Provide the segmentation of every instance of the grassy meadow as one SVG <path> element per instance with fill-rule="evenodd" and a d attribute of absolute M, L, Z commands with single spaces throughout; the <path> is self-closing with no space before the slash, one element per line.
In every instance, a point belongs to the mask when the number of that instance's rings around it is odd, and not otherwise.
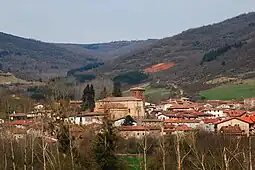
<path fill-rule="evenodd" d="M 224 85 L 214 88 L 200 92 L 200 95 L 206 99 L 209 100 L 229 100 L 236 99 L 238 100 L 246 98 L 255 97 L 255 81 L 247 81 L 249 82 L 245 82 L 237 84 L 228 84 Z"/>

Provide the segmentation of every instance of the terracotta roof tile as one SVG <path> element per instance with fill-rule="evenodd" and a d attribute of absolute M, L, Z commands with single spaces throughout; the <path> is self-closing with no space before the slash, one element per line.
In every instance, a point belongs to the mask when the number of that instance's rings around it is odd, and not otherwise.
<path fill-rule="evenodd" d="M 131 97 L 108 97 L 101 100 L 100 101 L 111 102 L 115 102 L 130 101 L 141 101 L 143 100 L 133 97 L 129 96 Z"/>
<path fill-rule="evenodd" d="M 119 130 L 124 131 L 147 131 L 150 129 L 148 127 L 142 126 L 123 126 L 119 127 Z"/>
<path fill-rule="evenodd" d="M 221 133 L 234 134 L 239 134 L 243 133 L 243 132 L 239 126 L 235 125 L 236 126 L 225 126 L 221 127 L 220 131 Z"/>
<path fill-rule="evenodd" d="M 199 120 L 185 119 L 178 119 L 174 118 L 172 119 L 167 119 L 163 122 L 168 123 L 199 123 L 200 121 Z"/>
<path fill-rule="evenodd" d="M 195 130 L 191 128 L 186 125 L 179 125 L 175 127 L 175 131 L 190 131 Z"/>
<path fill-rule="evenodd" d="M 7 126 L 18 125 L 24 125 L 24 126 L 33 124 L 34 122 L 35 121 L 27 120 L 17 120 L 13 121 L 6 122 L 3 124 Z"/>
<path fill-rule="evenodd" d="M 243 117 L 232 117 L 228 118 L 214 124 L 218 124 L 228 121 L 235 119 L 242 121 L 249 124 L 253 124 L 254 122 L 248 117 L 249 118 Z"/>
<path fill-rule="evenodd" d="M 208 119 L 203 119 L 203 122 L 206 124 L 212 123 L 216 123 L 221 121 L 221 119 L 217 118 L 206 118 Z"/>

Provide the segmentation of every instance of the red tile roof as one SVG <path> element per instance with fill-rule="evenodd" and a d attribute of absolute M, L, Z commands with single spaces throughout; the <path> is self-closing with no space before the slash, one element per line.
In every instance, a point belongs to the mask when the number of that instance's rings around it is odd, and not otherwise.
<path fill-rule="evenodd" d="M 245 114 L 247 112 L 244 110 L 224 110 L 224 112 L 228 114 L 229 117 L 239 117 Z"/>
<path fill-rule="evenodd" d="M 233 126 L 225 126 L 221 127 L 220 131 L 221 133 L 234 134 L 241 134 L 245 131 L 242 131 L 240 127 L 237 125 Z"/>
<path fill-rule="evenodd" d="M 232 117 L 228 118 L 214 124 L 219 124 L 225 122 L 235 119 L 242 121 L 249 124 L 253 124 L 254 123 L 249 117 L 245 118 L 247 117 Z"/>
<path fill-rule="evenodd" d="M 217 118 L 205 118 L 207 119 L 203 119 L 203 122 L 206 124 L 212 123 L 216 123 L 221 121 L 221 119 Z"/>
<path fill-rule="evenodd" d="M 198 123 L 201 121 L 198 120 L 186 119 L 182 119 L 172 118 L 174 119 L 169 118 L 171 119 L 167 119 L 163 122 L 168 123 Z"/>
<path fill-rule="evenodd" d="M 142 126 L 123 126 L 119 127 L 119 130 L 124 131 L 147 131 L 150 129 L 148 127 Z"/>
<path fill-rule="evenodd" d="M 131 96 L 129 97 L 108 97 L 101 100 L 99 101 L 106 102 L 117 102 L 132 101 L 142 101 L 142 100 Z"/>
<path fill-rule="evenodd" d="M 6 122 L 3 124 L 7 126 L 20 125 L 24 125 L 25 126 L 33 124 L 34 122 L 30 120 L 17 120 L 13 121 Z"/>
<path fill-rule="evenodd" d="M 195 130 L 191 128 L 186 125 L 179 125 L 175 127 L 175 131 L 190 131 Z"/>

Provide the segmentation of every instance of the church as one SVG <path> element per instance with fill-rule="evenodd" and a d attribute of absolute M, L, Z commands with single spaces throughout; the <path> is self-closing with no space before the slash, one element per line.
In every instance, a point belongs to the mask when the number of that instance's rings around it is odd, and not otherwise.
<path fill-rule="evenodd" d="M 123 97 L 108 97 L 98 101 L 95 103 L 95 107 L 94 112 L 104 113 L 108 113 L 109 114 L 111 119 L 116 120 L 124 117 L 128 115 L 129 115 L 134 118 L 139 119 L 144 118 L 145 116 L 145 108 L 144 110 L 145 102 L 144 89 L 142 88 L 131 88 L 130 90 L 132 95 L 131 96 Z"/>

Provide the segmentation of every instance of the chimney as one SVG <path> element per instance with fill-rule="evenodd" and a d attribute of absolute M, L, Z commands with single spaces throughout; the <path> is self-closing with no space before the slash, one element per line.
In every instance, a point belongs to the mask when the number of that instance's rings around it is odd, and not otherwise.
<path fill-rule="evenodd" d="M 145 98 L 144 93 L 145 89 L 143 88 L 137 87 L 135 88 L 131 88 L 130 90 L 133 97 L 143 100 L 144 104 L 145 102 Z"/>

